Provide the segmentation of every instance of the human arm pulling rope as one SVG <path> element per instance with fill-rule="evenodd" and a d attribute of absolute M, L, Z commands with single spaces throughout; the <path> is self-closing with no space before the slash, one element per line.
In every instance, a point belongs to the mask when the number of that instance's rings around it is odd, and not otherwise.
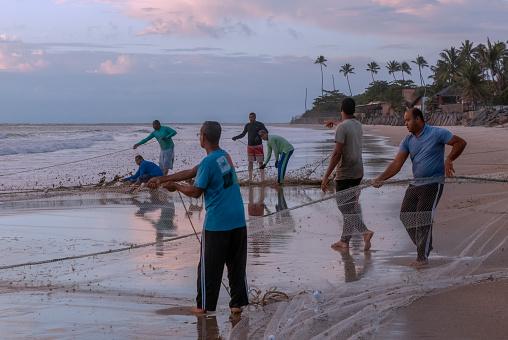
<path fill-rule="evenodd" d="M 452 150 L 450 152 L 445 161 L 445 172 L 447 177 L 452 177 L 456 174 L 453 165 L 453 161 L 457 159 L 461 155 L 465 148 L 467 144 L 465 140 L 455 135 L 451 139 L 447 144 L 448 145 L 452 146 Z"/>
<path fill-rule="evenodd" d="M 177 135 L 177 131 L 171 128 L 166 126 L 165 128 L 164 126 L 164 131 L 166 132 L 165 136 L 162 138 L 165 140 L 171 140 L 171 138 Z"/>
<path fill-rule="evenodd" d="M 321 188 L 323 192 L 327 192 L 327 188 L 329 180 L 329 178 L 331 174 L 341 159 L 342 157 L 343 150 L 344 144 L 342 143 L 335 143 L 335 147 L 333 153 L 332 153 L 329 165 L 322 179 L 321 186 Z"/>
<path fill-rule="evenodd" d="M 156 136 L 154 134 L 153 132 L 151 133 L 147 136 L 147 137 L 135 144 L 134 143 L 133 149 L 135 149 L 139 146 L 143 144 L 144 144 Z"/>
<path fill-rule="evenodd" d="M 244 127 L 244 129 L 242 133 L 236 136 L 232 137 L 232 140 L 235 141 L 238 139 L 240 139 L 244 137 L 247 133 L 248 132 L 248 128 L 249 124 L 246 124 Z"/>
<path fill-rule="evenodd" d="M 189 197 L 194 198 L 198 198 L 203 194 L 203 190 L 192 185 L 175 183 L 176 182 L 169 182 L 163 186 L 171 192 L 178 191 Z"/>
<path fill-rule="evenodd" d="M 382 186 L 384 181 L 396 175 L 401 169 L 408 157 L 410 153 L 402 151 L 399 152 L 383 173 L 376 178 L 373 183 L 374 187 L 378 188 Z"/>
<path fill-rule="evenodd" d="M 181 171 L 171 175 L 157 177 L 153 178 L 148 182 L 148 186 L 153 189 L 154 189 L 166 183 L 171 182 L 176 182 L 188 180 L 194 178 L 197 174 L 198 166 L 195 166 L 194 168 L 186 170 Z"/>
<path fill-rule="evenodd" d="M 269 161 L 270 161 L 272 153 L 272 144 L 269 139 L 269 141 L 267 143 L 267 152 L 266 154 L 264 163 L 258 168 L 262 169 L 265 169 L 267 166 Z M 277 159 L 276 160 L 276 165 L 277 163 Z M 277 158 L 279 157 L 275 157 Z"/>

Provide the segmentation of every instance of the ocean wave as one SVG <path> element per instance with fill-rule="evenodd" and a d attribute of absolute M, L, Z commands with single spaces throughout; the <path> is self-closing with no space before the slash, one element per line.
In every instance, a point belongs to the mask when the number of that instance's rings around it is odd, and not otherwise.
<path fill-rule="evenodd" d="M 23 154 L 48 153 L 62 150 L 75 149 L 81 149 L 90 147 L 98 142 L 108 141 L 112 141 L 114 140 L 113 136 L 106 134 L 98 134 L 89 136 L 77 138 L 61 139 L 57 139 L 35 140 L 31 138 L 2 141 L 2 144 L 0 148 L 0 156 Z M 3 139 L 9 138 L 8 136 Z"/>
<path fill-rule="evenodd" d="M 28 136 L 26 134 L 18 133 L 0 133 L 0 139 L 16 138 Z"/>

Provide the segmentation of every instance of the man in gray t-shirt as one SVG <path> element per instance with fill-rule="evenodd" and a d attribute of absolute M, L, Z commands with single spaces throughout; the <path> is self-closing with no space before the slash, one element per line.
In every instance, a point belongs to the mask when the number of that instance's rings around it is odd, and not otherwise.
<path fill-rule="evenodd" d="M 335 179 L 337 181 L 351 179 L 363 179 L 362 141 L 363 135 L 362 125 L 358 120 L 353 118 L 354 119 L 345 119 L 342 123 L 337 126 L 335 136 L 335 143 L 339 143 L 343 145 L 342 150 L 342 157 L 337 165 L 337 169 Z"/>
<path fill-rule="evenodd" d="M 363 135 L 362 124 L 354 117 L 355 109 L 355 101 L 351 98 L 345 98 L 342 103 L 341 110 L 342 122 L 338 125 L 335 136 L 335 147 L 331 157 L 329 165 L 323 177 L 321 185 L 322 190 L 326 192 L 331 173 L 336 167 L 336 199 L 339 210 L 342 212 L 344 218 L 342 235 L 340 240 L 332 245 L 333 248 L 340 250 L 347 250 L 349 247 L 349 242 L 353 234 L 363 234 L 364 244 L 364 250 L 369 250 L 371 246 L 370 241 L 373 235 L 372 231 L 368 230 L 363 221 L 361 212 L 361 208 L 358 200 L 360 191 L 352 188 L 356 187 L 360 184 L 363 177 L 362 143 Z"/>

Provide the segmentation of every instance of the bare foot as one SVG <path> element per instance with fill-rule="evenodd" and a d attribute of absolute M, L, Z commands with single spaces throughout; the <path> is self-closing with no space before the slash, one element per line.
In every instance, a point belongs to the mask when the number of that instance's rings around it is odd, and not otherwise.
<path fill-rule="evenodd" d="M 241 314 L 242 312 L 242 308 L 236 307 L 232 307 L 230 308 L 231 314 Z"/>
<path fill-rule="evenodd" d="M 410 266 L 415 268 L 417 269 L 422 268 L 428 265 L 429 264 L 428 260 L 417 260 L 411 263 L 410 262 Z"/>
<path fill-rule="evenodd" d="M 366 251 L 370 250 L 371 246 L 371 240 L 374 234 L 374 232 L 370 231 L 370 230 L 364 233 L 363 232 L 364 246 L 364 251 Z"/>
<path fill-rule="evenodd" d="M 349 249 L 349 244 L 345 242 L 341 241 L 339 241 L 331 245 L 332 248 L 341 250 L 345 250 Z"/>
<path fill-rule="evenodd" d="M 201 315 L 206 314 L 206 310 L 196 307 L 192 307 L 194 308 L 191 308 L 191 313 L 197 315 Z"/>
<path fill-rule="evenodd" d="M 241 313 L 241 309 L 239 308 L 232 308 L 231 311 L 231 315 L 230 313 L 229 319 L 232 325 L 232 327 L 235 327 L 241 319 Z M 240 311 L 240 312 L 233 312 L 233 309 L 239 309 Z"/>

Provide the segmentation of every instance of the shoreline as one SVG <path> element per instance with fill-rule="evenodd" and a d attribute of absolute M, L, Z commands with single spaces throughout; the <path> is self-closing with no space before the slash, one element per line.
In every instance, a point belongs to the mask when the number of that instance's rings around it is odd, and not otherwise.
<path fill-rule="evenodd" d="M 454 162 L 457 175 L 484 175 L 496 173 L 508 173 L 508 141 L 508 127 L 453 127 L 443 127 L 464 138 L 468 144 L 463 154 Z M 380 135 L 388 138 L 389 143 L 393 146 L 398 146 L 400 142 L 408 133 L 405 127 L 399 127 L 372 125 L 364 125 L 364 131 L 369 134 Z M 448 146 L 445 152 L 448 153 L 450 149 Z"/>
<path fill-rule="evenodd" d="M 487 228 L 486 221 L 504 212 L 502 204 L 508 200 L 507 185 L 500 183 L 473 183 L 461 184 L 454 182 L 446 185 L 444 195 L 438 209 L 433 253 L 429 271 L 415 271 L 406 264 L 413 260 L 414 249 L 404 229 L 400 229 L 398 211 L 403 194 L 404 186 L 385 187 L 381 190 L 368 189 L 363 195 L 366 222 L 375 231 L 373 252 L 367 256 L 354 242 L 350 254 L 344 255 L 329 250 L 329 244 L 337 235 L 337 218 L 342 218 L 333 201 L 326 201 L 308 208 L 288 211 L 265 219 L 254 220 L 251 264 L 255 269 L 252 282 L 262 288 L 274 279 L 284 289 L 294 291 L 301 289 L 325 289 L 323 282 L 333 282 L 351 296 L 355 290 L 362 291 L 362 285 L 377 275 L 384 277 L 386 271 L 400 272 L 417 278 L 424 274 L 437 275 L 443 283 L 448 277 L 456 281 L 453 289 L 434 286 L 427 280 L 422 280 L 422 298 L 415 299 L 420 293 L 414 293 L 412 303 L 405 307 L 388 309 L 389 318 L 384 321 L 376 334 L 378 338 L 416 338 L 427 335 L 435 339 L 445 333 L 450 339 L 462 334 L 440 328 L 439 322 L 444 319 L 456 325 L 482 323 L 478 328 L 492 328 L 489 296 L 500 296 L 494 309 L 499 315 L 508 284 L 508 280 L 489 282 L 488 274 L 505 267 L 508 252 L 500 248 L 466 275 L 484 275 L 488 281 L 472 285 L 473 281 L 450 269 L 453 265 L 470 262 L 476 255 L 457 255 L 457 248 L 465 249 L 470 244 L 480 251 L 484 248 L 490 251 L 494 242 L 508 237 L 501 219 Z M 194 239 L 190 238 L 176 247 L 169 245 L 132 254 L 132 267 L 112 270 L 113 276 L 104 278 L 104 287 L 122 287 L 121 293 L 136 296 L 139 288 L 163 294 L 167 299 L 156 308 L 164 308 L 164 304 L 184 305 L 190 303 L 187 283 L 195 271 L 196 248 Z M 464 137 L 469 143 L 464 156 L 456 162 L 457 175 L 485 176 L 506 168 L 479 163 L 493 163 L 504 157 L 506 150 L 497 151 L 491 141 L 496 140 L 501 149 L 508 141 L 508 129 L 474 128 L 456 129 L 452 126 L 451 131 Z M 390 150 L 386 154 L 378 145 L 367 153 L 365 160 L 372 168 L 366 178 L 372 178 L 384 168 L 399 142 L 407 133 L 406 127 L 364 126 L 365 135 L 377 137 Z M 248 209 L 265 209 L 275 213 L 285 199 L 270 189 L 265 193 L 257 187 L 242 188 Z M 158 221 L 158 214 L 147 213 L 148 219 L 136 215 L 136 205 L 132 204 L 130 214 L 121 213 L 122 218 L 130 217 L 121 225 L 131 225 L 133 241 L 140 235 L 153 241 L 152 225 L 141 227 L 132 221 L 142 220 L 144 224 Z M 156 327 L 150 331 L 162 335 L 161 322 L 166 323 L 168 316 L 153 316 L 154 305 L 147 306 L 126 300 L 124 304 L 141 318 L 150 318 Z M 307 190 L 301 185 L 286 189 L 289 206 L 301 204 L 300 199 L 313 200 L 321 198 L 319 189 Z M 179 201 L 173 198 L 177 207 L 175 221 L 180 231 L 190 229 Z M 181 334 L 195 334 L 184 317 L 169 316 Z M 68 299 L 61 288 L 59 293 L 45 304 L 48 311 L 54 307 L 54 301 L 80 300 L 79 296 L 69 295 Z M 217 315 L 222 335 L 229 334 L 230 326 L 225 318 L 227 310 L 220 310 Z M 116 267 L 123 255 L 100 259 L 107 268 Z M 95 271 L 102 276 L 106 271 L 85 260 L 79 263 L 89 269 L 89 277 Z M 324 139 L 328 129 L 318 126 L 307 126 L 318 131 L 311 136 Z M 145 282 L 143 267 L 149 263 L 154 280 Z M 310 254 L 300 264 L 296 261 L 303 248 Z M 433 319 L 437 307 L 448 312 L 437 320 Z M 98 287 L 96 293 L 108 299 L 108 291 Z M 476 304 L 460 303 L 466 300 L 474 293 Z M 170 255 L 171 262 L 156 253 L 162 251 Z M 100 311 L 99 303 L 92 298 L 91 306 Z M 466 154 L 476 155 L 478 160 L 472 163 Z M 301 132 L 280 129 L 290 136 Z M 4 297 L 7 307 L 17 304 Z M 273 234 L 264 232 L 266 227 L 274 227 Z M 96 246 L 95 242 L 86 242 L 79 246 Z M 62 203 L 62 214 L 71 205 Z M 226 305 L 226 296 L 222 293 L 221 304 Z M 459 315 L 453 315 L 454 308 L 464 312 Z M 121 203 L 121 197 L 111 197 L 116 203 Z M 399 277 L 393 276 L 391 282 L 401 282 Z M 118 313 L 128 320 L 130 313 Z M 411 172 L 405 172 L 401 177 L 408 178 Z M 483 232 L 478 237 L 471 239 L 478 231 Z M 192 214 L 196 219 L 201 213 L 197 211 Z M 437 332 L 427 333 L 429 326 Z M 138 202 L 149 202 L 147 196 Z M 266 198 L 266 205 L 257 201 Z M 369 303 L 377 304 L 374 297 Z M 359 280 L 358 285 L 348 283 Z M 506 332 L 497 327 L 496 332 Z M 34 299 L 38 296 L 34 294 L 29 297 Z M 376 314 L 383 318 L 388 315 Z M 386 211 L 391 212 L 381 218 Z M 83 231 L 90 226 L 82 226 Z M 460 257 L 466 261 L 456 261 Z M 58 274 L 54 279 L 58 284 Z M 102 320 L 109 324 L 112 320 Z M 120 242 L 133 242 L 129 239 Z"/>
<path fill-rule="evenodd" d="M 508 332 L 508 318 L 504 310 L 508 301 L 508 280 L 495 280 L 472 285 L 468 284 L 458 287 L 435 292 L 430 295 L 424 296 L 407 306 L 393 312 L 389 320 L 382 324 L 375 338 L 383 339 L 392 338 L 414 339 L 423 338 L 441 339 L 470 338 L 502 339 Z M 506 179 L 508 171 L 508 154 L 508 140 L 508 127 L 445 127 L 465 139 L 468 143 L 466 150 L 455 162 L 456 175 L 470 175 L 483 176 L 493 174 L 502 174 Z M 463 202 L 468 193 L 458 186 L 448 185 L 438 208 L 437 226 L 434 232 L 436 254 L 445 253 L 466 237 L 474 233 L 475 222 L 465 223 L 470 225 L 459 227 L 459 224 L 446 223 L 445 219 L 439 217 L 448 214 L 455 209 L 457 214 L 466 214 L 472 209 L 481 204 L 480 200 L 471 203 L 469 209 L 457 209 L 457 205 Z M 397 146 L 408 132 L 405 127 L 363 125 L 366 133 L 385 136 L 391 145 Z M 506 266 L 508 254 L 503 247 L 489 256 L 475 272 L 480 272 Z M 506 185 L 479 184 L 474 194 L 479 195 L 497 192 L 506 197 Z M 508 235 L 508 231 L 501 224 L 495 239 L 502 239 Z M 483 223 L 480 218 L 477 223 Z M 466 221 L 465 215 L 461 220 Z M 450 152 L 448 146 L 446 152 Z"/>

